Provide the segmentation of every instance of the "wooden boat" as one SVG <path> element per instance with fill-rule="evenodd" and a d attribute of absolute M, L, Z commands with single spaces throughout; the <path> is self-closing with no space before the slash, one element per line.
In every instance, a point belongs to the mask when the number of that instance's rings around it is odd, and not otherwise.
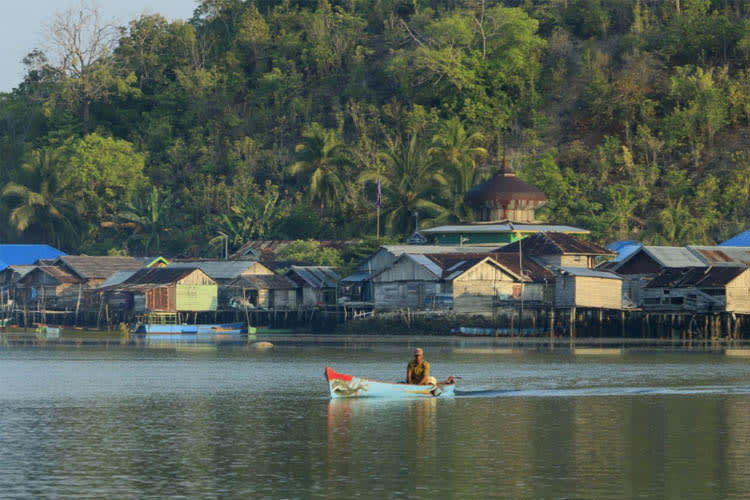
<path fill-rule="evenodd" d="M 247 337 L 242 330 L 244 323 L 225 323 L 221 324 L 148 324 L 140 325 L 136 330 L 135 334 L 143 334 L 147 344 L 175 343 L 238 343 L 245 342 Z"/>
<path fill-rule="evenodd" d="M 454 397 L 455 380 L 451 377 L 447 380 L 436 385 L 415 385 L 400 383 L 382 382 L 335 372 L 331 367 L 326 367 L 325 374 L 328 384 L 331 398 L 352 398 L 369 397 L 392 398 L 423 397 Z"/>

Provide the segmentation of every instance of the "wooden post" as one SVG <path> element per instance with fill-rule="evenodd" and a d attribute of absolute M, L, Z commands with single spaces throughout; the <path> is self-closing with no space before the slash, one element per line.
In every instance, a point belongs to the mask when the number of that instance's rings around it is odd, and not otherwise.
<path fill-rule="evenodd" d="M 569 335 L 571 339 L 575 338 L 576 314 L 576 309 L 574 305 L 570 310 L 569 327 Z"/>
<path fill-rule="evenodd" d="M 554 333 L 555 329 L 555 314 L 554 307 L 551 307 L 550 310 L 550 316 L 549 314 L 550 319 L 549 323 L 550 327 L 549 334 L 550 338 L 553 339 L 555 335 Z"/>
<path fill-rule="evenodd" d="M 80 307 L 81 298 L 82 290 L 82 285 L 83 284 L 79 283 L 77 301 L 76 303 L 75 318 L 74 324 L 77 325 L 78 323 L 78 319 Z"/>

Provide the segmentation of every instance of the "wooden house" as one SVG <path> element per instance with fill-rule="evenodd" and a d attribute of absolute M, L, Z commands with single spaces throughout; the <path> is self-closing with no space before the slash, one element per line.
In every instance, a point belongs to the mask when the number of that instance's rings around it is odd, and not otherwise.
<path fill-rule="evenodd" d="M 694 267 L 671 269 L 666 269 L 649 282 L 644 291 L 642 306 L 644 310 L 659 312 L 690 311 L 699 312 L 721 312 L 750 313 L 750 268 L 742 266 L 716 266 L 718 267 L 698 268 Z"/>
<path fill-rule="evenodd" d="M 374 284 L 370 279 L 385 269 L 391 266 L 403 255 L 408 253 L 421 255 L 454 254 L 482 254 L 487 255 L 491 249 L 490 247 L 451 246 L 441 245 L 383 245 L 377 251 L 370 255 L 361 262 L 354 273 L 340 280 L 339 287 L 346 296 L 356 301 L 374 302 Z"/>
<path fill-rule="evenodd" d="M 235 287 L 230 286 L 237 278 L 249 276 L 267 275 L 268 276 L 275 274 L 273 270 L 260 262 L 247 260 L 230 261 L 212 260 L 173 260 L 166 268 L 199 268 L 216 281 L 219 287 L 219 308 L 224 309 L 229 307 L 231 297 L 235 295 L 236 291 Z"/>
<path fill-rule="evenodd" d="M 284 275 L 296 285 L 296 304 L 299 306 L 314 306 L 322 304 L 335 304 L 337 297 L 337 289 L 340 278 L 332 267 L 322 266 L 300 266 L 292 265 Z"/>
<path fill-rule="evenodd" d="M 231 296 L 230 303 L 235 307 L 243 308 L 245 307 L 267 309 L 293 309 L 297 307 L 297 286 L 286 277 L 274 274 L 267 275 L 250 275 L 242 276 L 228 283 L 224 287 Z"/>
<path fill-rule="evenodd" d="M 514 306 L 523 302 L 530 304 L 542 304 L 550 301 L 554 287 L 554 274 L 529 259 L 525 259 L 521 262 L 517 254 L 493 254 L 491 256 L 468 259 L 460 257 L 450 258 L 443 256 L 434 256 L 430 258 L 441 262 L 444 270 L 443 281 L 450 286 L 453 302 L 453 310 L 458 313 L 469 313 L 476 314 L 492 312 L 497 306 Z"/>
<path fill-rule="evenodd" d="M 378 309 L 424 309 L 427 303 L 426 298 L 451 292 L 450 287 L 442 282 L 443 269 L 439 263 L 422 254 L 404 253 L 389 266 L 371 277 L 374 307 Z"/>
<path fill-rule="evenodd" d="M 131 257 L 113 256 L 72 256 L 68 255 L 59 257 L 54 261 L 53 266 L 58 267 L 78 278 L 84 288 L 94 288 L 98 287 L 110 276 L 119 271 L 134 271 L 143 268 L 143 264 L 136 259 Z"/>
<path fill-rule="evenodd" d="M 586 268 L 564 267 L 556 269 L 554 301 L 555 307 L 566 308 L 576 307 L 610 309 L 622 309 L 622 286 L 623 282 L 622 277 L 610 272 L 593 270 Z"/>
<path fill-rule="evenodd" d="M 590 242 L 577 238 L 570 234 L 559 232 L 539 232 L 508 245 L 495 249 L 497 253 L 520 253 L 525 256 L 531 257 L 546 266 L 565 267 L 593 268 L 600 259 L 616 257 L 616 252 L 610 250 Z"/>
<path fill-rule="evenodd" d="M 83 281 L 62 267 L 54 266 L 36 266 L 15 282 L 15 294 L 20 303 L 28 307 L 39 307 L 43 309 L 64 308 L 71 309 L 80 306 L 83 298 L 81 285 Z"/>
<path fill-rule="evenodd" d="M 156 267 L 139 270 L 120 283 L 100 288 L 99 292 L 106 294 L 107 304 L 118 305 L 122 308 L 139 312 L 165 312 L 169 313 L 188 312 L 213 311 L 217 309 L 218 299 L 218 287 L 216 282 L 201 270 L 196 268 L 162 268 Z M 139 296 L 144 299 L 139 301 Z"/>
<path fill-rule="evenodd" d="M 390 309 L 403 308 L 422 309 L 434 307 L 436 300 L 450 295 L 453 309 L 459 312 L 491 312 L 495 306 L 520 300 L 544 302 L 546 289 L 550 291 L 554 275 L 528 258 L 520 262 L 517 254 L 492 255 L 482 254 L 438 254 L 426 255 L 409 253 L 403 255 L 390 267 L 373 276 L 374 304 L 377 309 Z"/>
<path fill-rule="evenodd" d="M 626 299 L 638 306 L 643 304 L 645 290 L 649 282 L 657 275 L 666 269 L 693 268 L 703 268 L 707 267 L 706 261 L 698 254 L 692 251 L 687 247 L 649 246 L 644 245 L 630 254 L 622 260 L 612 265 L 607 266 L 606 270 L 614 272 L 623 277 L 623 293 Z"/>

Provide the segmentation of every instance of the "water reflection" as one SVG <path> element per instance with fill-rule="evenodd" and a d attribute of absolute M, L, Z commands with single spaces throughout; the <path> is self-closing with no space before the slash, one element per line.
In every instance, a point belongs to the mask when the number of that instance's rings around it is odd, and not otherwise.
<path fill-rule="evenodd" d="M 218 358 L 147 363 L 141 360 L 85 360 L 53 363 L 55 378 L 36 376 L 42 364 L 18 377 L 24 366 L 0 361 L 0 496 L 14 498 L 160 498 L 177 496 L 204 498 L 339 498 L 364 497 L 419 498 L 746 498 L 750 487 L 750 425 L 749 366 L 688 360 L 681 364 L 645 366 L 622 363 L 613 369 L 603 365 L 492 363 L 480 362 L 463 368 L 475 385 L 464 384 L 464 395 L 453 399 L 375 400 L 328 400 L 320 373 L 321 359 L 277 354 L 272 363 L 259 358 L 240 362 Z M 288 384 L 291 372 L 299 383 Z M 373 354 L 373 366 L 382 359 Z M 85 380 L 100 381 L 87 387 Z"/>

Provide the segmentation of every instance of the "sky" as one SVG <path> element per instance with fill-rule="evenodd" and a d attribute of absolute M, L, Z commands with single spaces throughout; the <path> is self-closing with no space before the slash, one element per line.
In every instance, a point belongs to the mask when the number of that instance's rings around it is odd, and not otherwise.
<path fill-rule="evenodd" d="M 81 0 L 0 0 L 0 83 L 0 92 L 7 92 L 18 86 L 23 79 L 24 69 L 21 59 L 35 48 L 42 48 L 44 44 L 44 26 L 51 22 L 56 12 L 61 12 L 81 5 Z M 129 21 L 137 18 L 144 13 L 157 13 L 169 20 L 182 19 L 189 19 L 197 5 L 198 0 L 97 0 L 94 4 L 99 7 L 103 19 L 116 21 L 116 25 L 127 25 Z"/>

